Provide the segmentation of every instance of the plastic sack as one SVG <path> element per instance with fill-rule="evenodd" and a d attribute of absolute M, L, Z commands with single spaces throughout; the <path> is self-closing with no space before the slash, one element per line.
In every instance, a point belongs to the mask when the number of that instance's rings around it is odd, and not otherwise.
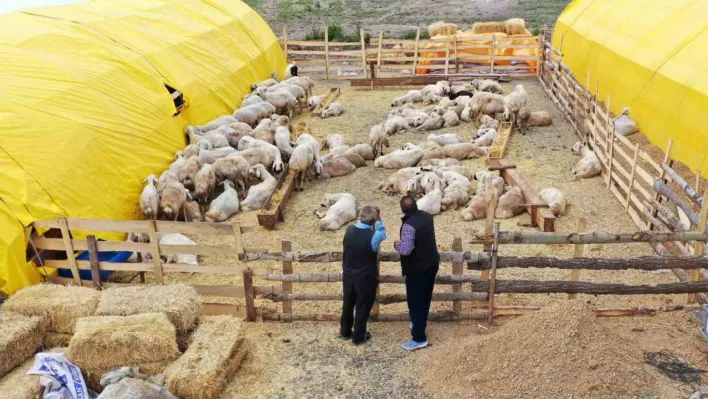
<path fill-rule="evenodd" d="M 44 387 L 43 399 L 90 399 L 91 397 L 84 380 L 80 368 L 69 361 L 63 353 L 37 353 L 35 356 L 35 361 L 32 367 L 26 374 L 40 375 L 40 385 Z"/>

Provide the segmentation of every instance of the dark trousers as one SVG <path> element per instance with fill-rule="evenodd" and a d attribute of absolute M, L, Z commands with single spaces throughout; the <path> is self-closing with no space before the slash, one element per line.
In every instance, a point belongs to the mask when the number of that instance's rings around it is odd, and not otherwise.
<path fill-rule="evenodd" d="M 412 332 L 412 339 L 417 342 L 426 342 L 427 338 L 425 333 L 432 297 L 436 277 L 439 267 L 436 266 L 419 273 L 413 274 L 407 274 L 405 280 L 407 300 L 409 311 L 410 319 L 413 325 Z"/>
<path fill-rule="evenodd" d="M 375 301 L 378 282 L 376 277 L 363 275 L 355 276 L 343 274 L 343 307 L 340 322 L 340 333 L 346 337 L 351 336 L 354 342 L 362 342 L 365 337 L 367 321 Z"/>

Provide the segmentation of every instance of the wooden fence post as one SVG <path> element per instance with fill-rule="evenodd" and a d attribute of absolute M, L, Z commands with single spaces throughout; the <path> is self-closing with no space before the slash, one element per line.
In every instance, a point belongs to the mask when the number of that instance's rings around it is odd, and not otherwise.
<path fill-rule="evenodd" d="M 287 35 L 286 24 L 285 26 L 284 24 L 282 33 L 283 45 L 283 49 L 286 60 L 286 64 L 288 61 L 288 52 Z"/>
<path fill-rule="evenodd" d="M 576 233 L 584 233 L 586 230 L 586 219 L 582 217 L 578 219 L 577 229 L 576 227 Z M 575 244 L 574 253 L 574 257 L 582 257 L 584 252 L 584 244 Z M 580 277 L 581 269 L 575 269 L 571 271 L 571 276 L 570 281 L 578 281 Z M 568 299 L 575 299 L 578 294 L 568 294 Z"/>
<path fill-rule="evenodd" d="M 283 260 L 282 265 L 282 272 L 284 275 L 293 273 L 293 262 L 290 260 Z M 293 283 L 290 281 L 282 281 L 282 290 L 283 294 L 292 294 L 293 290 Z M 289 301 L 283 301 L 282 307 L 283 313 L 288 314 L 292 314 L 293 310 L 292 311 L 293 302 L 288 300 Z M 287 241 L 283 240 L 282 243 L 282 251 L 285 253 L 292 251 L 292 245 L 291 241 Z"/>
<path fill-rule="evenodd" d="M 364 70 L 364 78 L 368 78 L 367 64 L 366 60 L 367 60 L 366 48 L 365 43 L 365 37 L 364 28 L 360 29 L 361 50 L 362 56 L 362 67 Z"/>
<path fill-rule="evenodd" d="M 81 286 L 81 280 L 79 274 L 79 270 L 76 261 L 72 242 L 66 218 L 59 218 L 58 221 L 60 225 L 60 228 L 68 262 L 72 271 L 72 277 L 75 284 Z"/>
<path fill-rule="evenodd" d="M 494 216 L 497 205 L 497 199 L 492 199 L 489 204 L 487 211 L 485 222 L 485 235 L 489 235 L 493 234 L 494 226 Z M 488 281 L 490 277 L 490 270 L 483 270 L 480 274 L 480 281 Z M 486 243 L 483 247 L 483 252 L 487 253 L 492 250 L 492 245 Z"/>
<path fill-rule="evenodd" d="M 543 34 L 540 34 L 538 37 L 539 48 L 538 49 L 537 66 L 536 70 L 537 69 L 536 73 L 538 78 L 540 79 L 542 73 L 542 69 L 544 65 L 544 43 L 543 45 L 544 39 Z"/>
<path fill-rule="evenodd" d="M 152 252 L 154 272 L 155 276 L 154 277 L 157 284 L 163 284 L 163 274 L 162 265 L 159 247 L 159 244 L 156 233 L 156 224 L 155 220 L 149 220 L 147 221 L 149 228 L 148 235 L 149 235 Z"/>
<path fill-rule="evenodd" d="M 488 321 L 490 325 L 493 324 L 494 314 L 495 291 L 496 277 L 496 270 L 498 254 L 499 242 L 499 236 L 500 222 L 496 221 L 494 227 L 494 241 L 492 245 L 491 275 L 489 284 L 488 305 Z"/>
<path fill-rule="evenodd" d="M 243 280 L 245 296 L 246 310 L 246 320 L 250 322 L 256 321 L 256 311 L 254 301 L 254 292 L 252 276 L 252 272 L 249 268 L 243 272 Z"/>
<path fill-rule="evenodd" d="M 697 231 L 702 232 L 706 231 L 706 223 L 708 220 L 708 190 L 705 190 L 703 198 L 703 204 L 701 208 L 699 224 L 697 227 Z M 694 256 L 701 257 L 704 253 L 705 241 L 696 241 L 694 249 Z M 699 281 L 700 269 L 692 269 L 690 272 L 691 281 L 694 282 Z M 688 294 L 687 300 L 688 304 L 696 302 L 696 294 Z"/>
<path fill-rule="evenodd" d="M 635 146 L 631 168 L 630 178 L 629 180 L 627 197 L 625 205 L 625 211 L 627 212 L 629 209 L 631 200 L 631 196 L 634 185 L 636 172 L 638 154 L 639 150 L 639 144 L 635 144 Z"/>
<path fill-rule="evenodd" d="M 495 55 L 496 49 L 496 36 L 492 34 L 491 54 L 490 55 L 490 74 L 494 74 Z"/>
<path fill-rule="evenodd" d="M 379 36 L 378 52 L 377 59 L 377 76 L 381 78 L 381 71 L 380 73 L 381 67 L 382 49 L 383 35 L 383 31 L 380 31 Z M 373 75 L 372 78 L 373 80 Z"/>
<path fill-rule="evenodd" d="M 371 315 L 373 315 L 373 320 L 377 320 L 380 312 L 380 306 L 378 300 L 379 299 L 375 300 L 374 304 L 372 308 Z M 380 248 L 378 253 L 377 251 L 376 257 L 377 256 L 376 264 L 377 280 L 380 273 L 380 261 L 379 256 Z M 380 284 L 381 283 L 377 284 L 376 293 L 376 297 L 377 299 L 378 298 L 380 294 Z"/>
<path fill-rule="evenodd" d="M 232 228 L 235 240 L 235 249 L 236 247 L 238 253 L 241 254 L 245 252 L 244 249 L 243 240 L 240 223 L 232 224 Z"/>
<path fill-rule="evenodd" d="M 330 80 L 329 71 L 329 41 L 328 26 L 326 23 L 324 29 L 325 51 L 325 64 L 326 80 Z"/>
<path fill-rule="evenodd" d="M 667 148 L 662 164 L 666 164 L 670 166 L 673 164 L 670 157 L 673 141 L 674 140 L 670 139 L 667 145 Z M 654 199 L 659 203 L 663 202 L 661 194 L 658 193 L 657 192 Z M 665 179 L 666 173 L 662 168 L 660 173 L 658 179 L 662 180 Z M 655 207 L 651 207 L 653 208 L 652 213 L 652 217 L 656 217 L 658 213 L 658 209 Z M 647 226 L 648 231 L 653 229 L 653 225 L 650 221 Z"/>
<path fill-rule="evenodd" d="M 452 262 L 452 275 L 463 275 L 463 262 Z M 462 242 L 461 238 L 455 238 L 452 245 L 452 251 L 457 252 L 462 252 Z M 453 303 L 453 311 L 456 313 L 460 313 L 462 310 L 462 302 L 459 300 L 454 300 Z M 452 292 L 457 293 L 461 292 L 462 284 L 452 284 Z"/>
<path fill-rule="evenodd" d="M 614 156 L 615 138 L 615 130 L 613 125 L 611 132 L 609 136 L 609 149 L 607 153 L 608 155 L 608 180 L 606 184 L 609 189 L 612 184 L 612 178 L 613 160 Z M 609 125 L 608 128 L 609 130 Z"/>
<path fill-rule="evenodd" d="M 455 73 L 458 74 L 460 73 L 458 53 L 457 42 L 457 38 L 456 34 L 454 35 L 453 36 L 454 58 L 455 62 Z"/>
<path fill-rule="evenodd" d="M 448 39 L 445 43 L 446 43 L 446 47 L 445 52 L 446 50 L 445 57 L 445 75 L 448 75 L 449 73 L 449 65 L 450 47 L 450 43 Z"/>
<path fill-rule="evenodd" d="M 101 280 L 99 260 L 98 252 L 97 247 L 97 243 L 96 239 L 94 235 L 87 235 L 87 244 L 91 269 L 92 277 L 94 288 L 98 289 L 102 289 Z"/>
<path fill-rule="evenodd" d="M 416 74 L 417 76 L 418 53 L 419 53 L 419 45 L 421 30 L 419 27 L 417 30 L 416 37 L 414 54 L 413 73 L 414 77 Z"/>

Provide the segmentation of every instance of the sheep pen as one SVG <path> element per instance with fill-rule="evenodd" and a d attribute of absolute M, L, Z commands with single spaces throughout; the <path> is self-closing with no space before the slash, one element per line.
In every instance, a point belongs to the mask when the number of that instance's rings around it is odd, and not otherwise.
<path fill-rule="evenodd" d="M 303 322 L 294 327 L 278 323 L 244 324 L 243 328 L 249 347 L 249 355 L 234 384 L 226 388 L 223 398 L 276 397 L 285 388 L 287 395 L 315 397 L 330 395 L 333 391 L 369 397 L 389 391 L 391 397 L 423 397 L 436 396 L 410 377 L 395 370 L 410 366 L 397 344 L 408 336 L 407 323 L 373 323 L 374 343 L 359 350 L 335 339 L 336 324 Z M 576 230 L 579 217 L 587 219 L 587 231 L 634 232 L 636 228 L 617 200 L 609 195 L 601 178 L 574 180 L 570 170 L 578 160 L 570 151 L 578 137 L 535 79 L 518 79 L 502 85 L 506 95 L 519 83 L 524 84 L 532 111 L 547 111 L 554 121 L 550 126 L 534 127 L 524 136 L 515 133 L 510 139 L 505 158 L 516 166 L 529 184 L 538 189 L 553 187 L 560 189 L 568 200 L 567 212 L 556 220 L 556 232 L 571 232 Z M 255 231 L 244 235 L 244 246 L 280 251 L 283 240 L 291 241 L 293 250 L 340 251 L 344 229 L 320 232 L 318 219 L 313 214 L 326 194 L 346 192 L 355 195 L 358 208 L 369 203 L 379 205 L 389 238 L 382 245 L 382 251 L 391 251 L 400 226 L 399 196 L 389 196 L 375 188 L 394 171 L 375 167 L 370 163 L 346 176 L 309 182 L 304 191 L 292 194 L 285 208 L 285 221 L 272 230 L 257 227 L 257 210 L 237 214 L 228 220 L 255 227 Z M 320 141 L 332 133 L 342 134 L 348 144 L 367 143 L 370 128 L 386 119 L 393 99 L 404 95 L 412 88 L 396 88 L 371 90 L 342 87 L 339 100 L 347 111 L 342 115 L 331 119 L 309 118 L 307 112 L 293 121 L 307 120 L 310 134 Z M 463 238 L 464 250 L 480 251 L 482 246 L 466 244 L 470 236 L 484 233 L 484 220 L 462 221 L 459 210 L 442 212 L 435 217 L 439 250 L 450 251 L 454 238 Z M 595 308 L 676 305 L 685 303 L 686 295 L 595 296 L 579 294 L 577 298 Z M 676 281 L 672 273 L 650 273 L 634 270 L 620 271 L 584 271 L 581 280 L 633 284 L 656 284 Z M 429 326 L 434 341 L 453 341 L 472 334 L 484 334 L 489 332 L 471 322 L 452 323 L 434 323 Z M 586 256 L 609 258 L 652 255 L 654 251 L 646 244 L 626 245 L 586 245 Z M 535 246 L 537 245 L 504 246 L 504 255 L 572 257 L 573 245 Z M 498 305 L 549 305 L 568 300 L 566 294 L 503 294 L 495 300 Z M 509 269 L 498 270 L 499 279 L 568 280 L 570 272 L 556 269 Z M 166 274 L 164 282 L 196 284 L 238 284 L 241 276 Z M 661 337 L 673 336 L 676 328 L 696 330 L 688 317 L 674 313 L 661 316 L 666 320 L 652 329 Z M 338 313 L 341 305 L 338 301 L 303 302 L 293 303 L 294 313 Z M 389 136 L 391 152 L 407 143 L 422 144 L 430 132 L 409 131 Z M 336 263 L 294 263 L 294 273 L 339 273 L 342 266 Z M 295 294 L 340 294 L 340 284 L 293 284 Z M 529 224 L 529 214 L 525 212 L 516 217 L 500 221 L 503 231 L 535 230 L 522 224 Z M 477 130 L 470 122 L 441 129 L 436 134 L 457 133 L 467 142 Z M 196 243 L 208 245 L 234 245 L 231 237 L 190 235 Z M 689 351 L 691 337 L 675 338 L 676 350 L 696 364 L 704 363 Z M 228 264 L 231 259 L 224 255 L 199 256 L 199 264 Z M 380 294 L 404 294 L 404 285 L 382 284 Z M 473 171 L 486 169 L 483 157 L 460 162 Z M 406 303 L 380 305 L 388 313 L 407 313 Z M 381 263 L 381 274 L 400 275 L 400 267 L 394 263 Z M 343 371 L 353 361 L 367 368 L 349 376 Z M 660 341 L 647 333 L 636 337 L 648 347 Z M 258 262 L 257 267 L 281 270 L 282 262 Z M 280 308 L 282 304 L 263 299 L 255 299 L 263 307 Z M 628 334 L 629 329 L 607 320 L 597 321 Z M 433 301 L 432 310 L 448 310 L 450 303 Z M 234 299 L 210 297 L 211 302 L 240 303 Z M 309 377 L 303 370 L 317 368 L 323 376 Z M 441 263 L 441 274 L 450 274 L 450 263 Z M 313 94 L 322 94 L 327 88 L 318 83 Z M 116 273 L 114 280 L 129 279 L 127 273 Z M 632 320 L 626 324 L 648 326 L 648 322 Z M 452 291 L 451 286 L 438 286 L 436 292 Z M 462 311 L 471 311 L 472 303 L 465 300 Z M 273 284 L 254 276 L 254 284 Z M 377 391 L 359 385 L 375 385 Z M 469 285 L 465 284 L 462 291 L 469 291 Z"/>

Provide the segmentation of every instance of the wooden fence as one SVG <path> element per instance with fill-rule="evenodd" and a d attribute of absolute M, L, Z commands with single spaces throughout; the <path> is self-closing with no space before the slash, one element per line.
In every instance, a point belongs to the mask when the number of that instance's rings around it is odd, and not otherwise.
<path fill-rule="evenodd" d="M 296 63 L 303 74 L 328 79 L 345 79 L 375 77 L 410 76 L 432 74 L 495 74 L 536 75 L 538 66 L 542 59 L 542 36 L 512 37 L 501 38 L 493 35 L 485 36 L 476 35 L 473 41 L 457 35 L 427 39 L 420 39 L 421 32 L 418 28 L 416 40 L 407 40 L 395 38 L 385 38 L 382 31 L 376 37 L 372 36 L 367 45 L 365 30 L 360 30 L 360 40 L 356 42 L 329 42 L 328 27 L 324 27 L 325 41 L 289 40 L 285 26 L 280 41 L 288 61 Z M 513 54 L 519 51 L 525 51 L 532 55 Z"/>

